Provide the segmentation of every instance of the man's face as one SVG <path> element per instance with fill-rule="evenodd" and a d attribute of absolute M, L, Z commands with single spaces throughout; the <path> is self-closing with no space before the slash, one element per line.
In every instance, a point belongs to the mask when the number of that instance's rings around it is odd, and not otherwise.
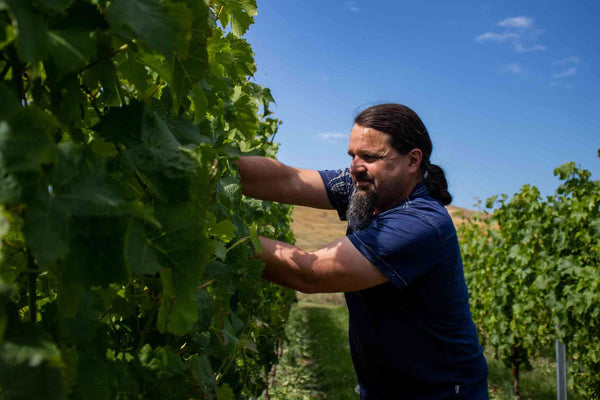
<path fill-rule="evenodd" d="M 402 155 L 391 146 L 391 138 L 388 134 L 369 128 L 358 125 L 354 125 L 350 135 L 348 154 L 352 157 L 350 171 L 355 184 L 355 191 L 357 196 L 374 196 L 372 209 L 370 214 L 381 212 L 394 207 L 410 194 L 414 186 L 413 182 L 414 174 L 420 162 L 415 166 L 412 154 Z"/>

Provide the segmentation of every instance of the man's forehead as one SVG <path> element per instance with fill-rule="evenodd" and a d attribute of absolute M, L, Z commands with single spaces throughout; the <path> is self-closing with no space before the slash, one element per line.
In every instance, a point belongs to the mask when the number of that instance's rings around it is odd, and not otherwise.
<path fill-rule="evenodd" d="M 358 125 L 354 125 L 350 135 L 349 147 L 356 146 L 360 147 L 365 146 L 386 147 L 391 144 L 391 139 L 390 135 L 380 131 L 371 128 Z"/>

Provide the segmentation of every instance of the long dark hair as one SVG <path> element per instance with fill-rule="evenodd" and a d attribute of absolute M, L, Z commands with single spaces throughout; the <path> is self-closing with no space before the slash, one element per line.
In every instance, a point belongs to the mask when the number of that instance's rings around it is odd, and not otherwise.
<path fill-rule="evenodd" d="M 425 182 L 431 196 L 439 200 L 442 204 L 447 205 L 451 203 L 452 197 L 448 191 L 448 186 L 443 169 L 429 161 L 432 150 L 432 143 L 425 125 L 414 111 L 404 105 L 396 104 L 382 104 L 368 108 L 355 117 L 355 124 L 380 131 L 390 135 L 392 139 L 391 144 L 400 154 L 406 154 L 416 148 L 422 150 L 423 156 L 420 167 L 423 173 Z"/>

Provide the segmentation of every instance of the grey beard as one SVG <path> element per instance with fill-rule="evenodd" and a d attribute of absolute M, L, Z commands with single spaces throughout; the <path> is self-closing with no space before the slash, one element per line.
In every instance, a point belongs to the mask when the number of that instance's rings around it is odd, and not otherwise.
<path fill-rule="evenodd" d="M 377 193 L 373 190 L 364 191 L 356 190 L 352 194 L 346 215 L 350 229 L 356 231 L 365 227 L 369 224 L 373 216 L 373 213 L 375 209 L 375 203 L 377 199 Z"/>

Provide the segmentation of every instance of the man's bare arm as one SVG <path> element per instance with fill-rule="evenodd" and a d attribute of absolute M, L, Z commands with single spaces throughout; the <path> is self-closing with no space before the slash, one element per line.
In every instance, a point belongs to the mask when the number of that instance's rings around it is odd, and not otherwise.
<path fill-rule="evenodd" d="M 262 237 L 260 237 L 263 250 L 258 256 L 265 264 L 264 277 L 272 282 L 307 293 L 358 291 L 384 282 L 388 279 L 364 257 L 347 238 L 341 238 L 322 249 L 314 252 L 308 252 L 289 244 Z M 260 157 L 241 157 L 237 164 L 240 171 L 243 193 L 251 197 L 291 204 L 331 209 L 326 190 L 318 171 L 289 167 L 276 160 Z"/>
<path fill-rule="evenodd" d="M 275 201 L 287 204 L 301 205 L 310 207 L 328 209 L 332 208 L 327 196 L 325 187 L 318 172 L 314 170 L 301 169 L 288 166 L 276 160 L 262 157 L 246 156 L 241 158 L 236 163 L 241 175 L 241 182 L 243 193 L 248 196 L 260 199 Z"/>
<path fill-rule="evenodd" d="M 367 258 L 362 255 L 346 237 L 337 240 L 324 248 L 314 252 L 308 252 L 291 245 L 270 239 L 261 237 L 263 252 L 257 256 L 265 263 L 264 277 L 272 282 L 307 293 L 342 292 L 348 292 L 362 290 L 382 283 L 388 280 Z"/>

